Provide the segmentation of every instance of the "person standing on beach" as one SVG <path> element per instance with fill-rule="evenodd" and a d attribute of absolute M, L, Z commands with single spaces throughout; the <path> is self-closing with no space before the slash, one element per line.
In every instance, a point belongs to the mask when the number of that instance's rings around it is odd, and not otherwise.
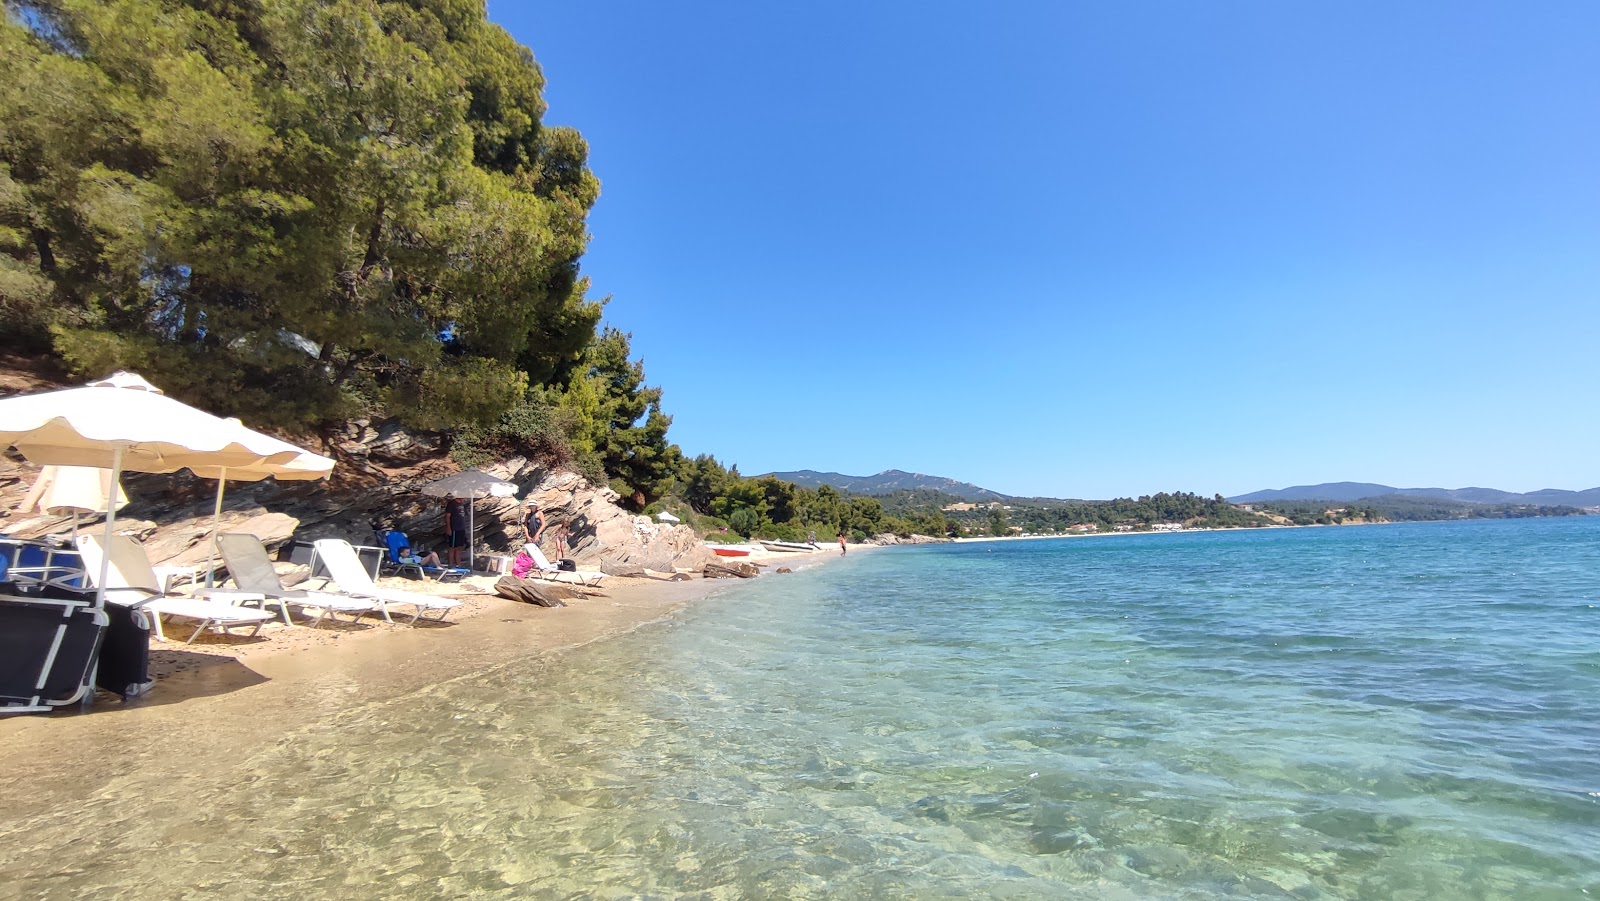
<path fill-rule="evenodd" d="M 845 527 L 841 526 L 839 530 L 838 538 L 842 556 L 847 554 L 847 530 Z"/>
<path fill-rule="evenodd" d="M 555 559 L 559 560 L 565 558 L 569 554 L 568 541 L 568 525 L 565 523 L 560 523 L 553 531 L 555 550 Z"/>
<path fill-rule="evenodd" d="M 522 526 L 524 533 L 524 543 L 538 544 L 546 527 L 546 519 L 538 506 L 531 498 L 526 501 L 526 510 L 522 522 Z"/>
<path fill-rule="evenodd" d="M 450 567 L 460 566 L 463 553 L 469 539 L 465 506 L 460 498 L 450 497 L 446 503 L 446 529 L 448 537 L 448 558 Z"/>

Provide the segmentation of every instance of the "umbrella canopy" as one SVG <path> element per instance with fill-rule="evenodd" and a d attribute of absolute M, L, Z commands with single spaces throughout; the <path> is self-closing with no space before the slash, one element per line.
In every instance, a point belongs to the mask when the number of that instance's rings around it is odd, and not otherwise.
<path fill-rule="evenodd" d="M 514 496 L 518 490 L 516 485 L 479 470 L 472 469 L 439 479 L 423 487 L 422 492 L 428 496 L 473 499 L 489 497 L 507 497 Z"/>
<path fill-rule="evenodd" d="M 430 496 L 468 499 L 469 526 L 468 535 L 468 569 L 473 569 L 475 560 L 475 506 L 469 501 L 486 497 L 510 497 L 516 495 L 517 485 L 473 468 L 432 482 L 422 488 L 423 493 Z"/>
<path fill-rule="evenodd" d="M 123 470 L 165 473 L 187 468 L 204 477 L 256 480 L 270 476 L 305 479 L 326 477 L 333 461 L 245 427 L 237 420 L 225 420 L 170 398 L 139 376 L 121 371 L 104 380 L 81 387 L 0 399 L 0 447 L 14 446 L 32 463 L 108 468 L 115 482 Z M 104 605 L 105 560 L 97 582 L 97 605 Z M 115 511 L 108 511 L 104 533 L 108 546 L 114 531 Z"/>
<path fill-rule="evenodd" d="M 114 486 L 109 470 L 87 467 L 46 465 L 41 471 L 18 510 L 24 512 L 39 512 L 56 515 L 106 512 L 113 502 L 118 510 L 127 504 L 127 498 L 119 485 Z"/>
<path fill-rule="evenodd" d="M 243 469 L 289 463 L 305 452 L 288 444 L 169 398 L 137 376 L 121 373 L 103 383 L 0 400 L 0 446 L 15 446 L 29 462 L 162 473 L 189 468 L 225 467 Z"/>
<path fill-rule="evenodd" d="M 661 511 L 656 514 L 657 521 L 664 522 L 677 523 L 681 521 L 680 519 L 671 513 L 666 511 Z"/>

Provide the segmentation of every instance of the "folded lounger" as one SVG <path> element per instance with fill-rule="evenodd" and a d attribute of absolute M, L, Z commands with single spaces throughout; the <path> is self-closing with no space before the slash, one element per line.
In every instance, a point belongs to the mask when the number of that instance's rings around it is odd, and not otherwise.
<path fill-rule="evenodd" d="M 92 692 L 96 658 L 108 629 L 108 614 L 85 600 L 0 596 L 0 714 L 42 712 L 85 700 Z"/>
<path fill-rule="evenodd" d="M 600 582 L 608 575 L 604 572 L 589 570 L 563 570 L 548 560 L 536 544 L 528 543 L 523 548 L 531 557 L 536 567 L 535 571 L 544 578 L 556 581 L 579 584 L 585 587 L 598 587 Z"/>
<path fill-rule="evenodd" d="M 349 613 L 353 622 L 363 613 L 378 609 L 375 601 L 345 594 L 289 589 L 284 587 L 263 545 L 256 536 L 245 533 L 226 533 L 218 536 L 220 552 L 232 580 L 238 589 L 263 595 L 268 603 L 277 603 L 286 624 L 290 624 L 287 607 L 291 604 L 316 607 L 322 612 L 310 626 L 315 629 L 326 617 L 340 613 Z"/>
<path fill-rule="evenodd" d="M 353 547 L 344 539 L 321 539 L 314 542 L 314 553 L 343 593 L 373 600 L 386 621 L 392 622 L 388 609 L 391 604 L 414 606 L 415 614 L 411 622 L 416 623 L 426 611 L 435 611 L 433 618 L 442 621 L 449 611 L 462 605 L 460 601 L 444 597 L 379 587 L 362 565 Z"/>
<path fill-rule="evenodd" d="M 263 595 L 253 592 L 212 590 L 203 599 L 169 595 L 161 590 L 159 580 L 141 544 L 128 536 L 115 535 L 111 538 L 106 593 L 107 603 L 130 607 L 136 607 L 153 615 L 157 639 L 166 641 L 161 620 L 162 615 L 199 619 L 200 623 L 186 643 L 190 643 L 209 626 L 216 626 L 226 635 L 230 626 L 253 625 L 252 636 L 258 633 L 261 625 L 274 617 L 264 610 L 241 607 L 240 603 L 265 601 Z M 102 561 L 106 555 L 102 549 L 99 536 L 81 534 L 76 541 L 84 563 L 86 581 L 92 584 L 99 576 Z"/>

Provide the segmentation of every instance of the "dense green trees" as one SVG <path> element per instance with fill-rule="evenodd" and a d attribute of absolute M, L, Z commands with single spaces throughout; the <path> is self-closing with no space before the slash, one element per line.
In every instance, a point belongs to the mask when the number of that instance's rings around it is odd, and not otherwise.
<path fill-rule="evenodd" d="M 671 418 L 661 411 L 662 389 L 645 385 L 643 363 L 631 360 L 630 335 L 609 327 L 587 347 L 563 386 L 554 386 L 543 393 L 545 400 L 564 412 L 570 430 L 572 453 L 581 470 L 608 475 L 612 487 L 637 510 L 664 493 L 684 462 L 680 449 L 666 441 Z"/>
<path fill-rule="evenodd" d="M 383 410 L 430 429 L 494 421 L 521 402 L 528 385 L 546 384 L 572 369 L 593 337 L 601 306 L 588 300 L 576 264 L 587 242 L 585 216 L 599 194 L 582 138 L 570 129 L 544 127 L 543 76 L 528 50 L 486 20 L 482 2 L 460 0 L 278 0 L 268 3 L 220 3 L 203 0 L 12 0 L 0 25 L 0 325 L 9 344 L 53 349 L 80 375 L 100 375 L 119 365 L 138 369 L 186 399 L 260 423 L 303 426 Z"/>
<path fill-rule="evenodd" d="M 277 0 L 249 4 L 186 0 L 11 0 L 0 28 L 0 341 L 20 349 L 52 352 L 80 377 L 134 368 L 187 401 L 258 424 L 306 430 L 361 416 L 395 416 L 414 427 L 451 434 L 457 459 L 471 464 L 516 451 L 567 460 L 639 509 L 668 488 L 683 460 L 666 435 L 671 422 L 622 331 L 596 332 L 602 304 L 589 301 L 577 265 L 587 243 L 586 216 L 600 192 L 580 134 L 544 124 L 543 75 L 529 51 L 487 20 L 483 0 Z"/>
<path fill-rule="evenodd" d="M 1568 506 L 1550 506 L 1523 504 L 1487 504 L 1400 495 L 1386 495 L 1350 502 L 1306 500 L 1302 501 L 1275 501 L 1261 506 L 1299 525 L 1337 524 L 1353 520 L 1366 522 L 1385 521 L 1392 522 L 1536 517 L 1582 515 L 1584 510 Z"/>
<path fill-rule="evenodd" d="M 877 497 L 846 497 L 829 485 L 813 490 L 771 477 L 747 478 L 708 455 L 682 460 L 668 491 L 709 524 L 724 524 L 742 536 L 801 541 L 814 533 L 819 539 L 831 539 L 842 531 L 859 539 L 882 533 L 945 535 L 948 524 L 942 513 L 901 517 L 888 515 Z"/>
<path fill-rule="evenodd" d="M 1015 499 L 1005 506 L 980 504 L 972 508 L 941 513 L 948 521 L 948 531 L 969 530 L 990 534 L 1012 534 L 1016 529 L 1030 533 L 1064 533 L 1070 530 L 1110 531 L 1118 528 L 1143 529 L 1162 522 L 1212 528 L 1268 525 L 1267 519 L 1239 509 L 1219 496 L 1208 499 L 1191 493 L 1177 492 L 1102 501 L 1078 501 L 1043 499 Z M 889 515 L 899 518 L 925 517 L 946 507 L 959 506 L 959 498 L 929 490 L 899 491 L 881 498 Z"/>

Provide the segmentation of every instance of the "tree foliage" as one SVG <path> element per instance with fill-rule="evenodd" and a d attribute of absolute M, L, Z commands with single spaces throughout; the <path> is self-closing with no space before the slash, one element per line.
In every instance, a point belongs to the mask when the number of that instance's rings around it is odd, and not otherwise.
<path fill-rule="evenodd" d="M 631 359 L 631 335 L 608 326 L 584 351 L 562 387 L 545 392 L 548 401 L 563 411 L 568 420 L 573 455 L 580 468 L 606 474 L 612 487 L 636 511 L 665 494 L 684 461 L 681 451 L 666 439 L 672 419 L 661 410 L 662 389 L 646 385 L 643 362 Z"/>
<path fill-rule="evenodd" d="M 1500 503 L 1486 504 L 1393 494 L 1372 497 L 1352 502 L 1308 500 L 1267 502 L 1260 506 L 1288 519 L 1296 525 L 1341 524 L 1346 522 L 1413 521 L 1520 518 L 1583 515 L 1583 509 L 1569 506 Z"/>
<path fill-rule="evenodd" d="M 12 0 L 0 25 L 0 328 L 11 345 L 52 348 L 79 374 L 100 375 L 115 367 L 137 368 L 187 400 L 266 423 L 305 425 L 384 409 L 426 429 L 467 422 L 492 424 L 535 386 L 571 369 L 593 337 L 601 306 L 587 300 L 577 263 L 587 244 L 585 220 L 600 187 L 587 166 L 587 145 L 574 130 L 544 126 L 543 76 L 531 53 L 486 19 L 482 0 L 284 0 L 249 4 L 206 0 Z"/>

